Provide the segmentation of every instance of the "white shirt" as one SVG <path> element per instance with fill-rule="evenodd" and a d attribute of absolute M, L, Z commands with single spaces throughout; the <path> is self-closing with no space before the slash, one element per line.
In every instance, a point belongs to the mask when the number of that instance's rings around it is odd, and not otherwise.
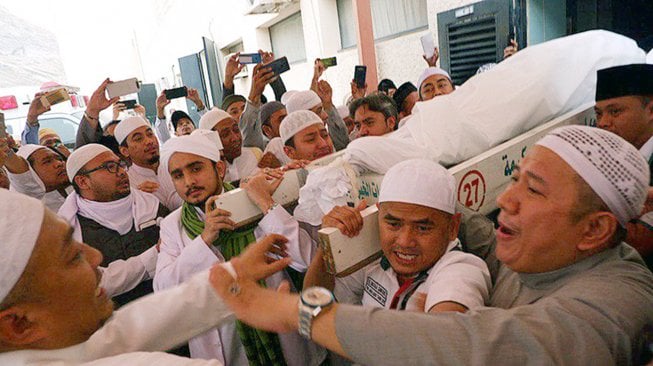
<path fill-rule="evenodd" d="M 18 192 L 42 201 L 44 205 L 54 212 L 58 211 L 65 201 L 66 197 L 64 196 L 57 190 L 46 192 L 43 184 L 37 174 L 30 166 L 29 170 L 20 174 L 14 174 L 8 171 L 7 171 L 10 182 L 10 190 Z M 68 186 L 65 191 L 68 193 L 74 192 L 72 186 Z"/>
<path fill-rule="evenodd" d="M 491 281 L 488 269 L 484 261 L 472 254 L 452 249 L 459 245 L 459 241 L 455 240 L 450 243 L 445 254 L 427 271 L 428 276 L 424 282 L 418 286 L 414 293 L 426 293 L 426 303 L 424 309 L 417 308 L 415 301 L 416 296 L 411 296 L 407 302 L 405 310 L 426 312 L 438 303 L 446 301 L 458 303 L 470 309 L 483 307 L 488 300 Z M 393 298 L 400 288 L 396 274 L 390 265 L 387 269 L 382 268 L 380 259 L 345 278 L 337 278 L 334 293 L 339 302 L 390 309 Z"/>
<path fill-rule="evenodd" d="M 286 154 L 284 150 L 284 143 L 280 137 L 275 137 L 269 141 L 264 151 L 264 154 L 270 152 L 278 159 L 282 166 L 288 164 L 291 160 Z"/>
<path fill-rule="evenodd" d="M 181 223 L 181 207 L 168 215 L 161 223 L 160 235 L 161 243 L 153 286 L 155 291 L 171 287 L 186 281 L 197 272 L 207 269 L 217 262 L 225 262 L 219 248 L 207 245 L 199 235 L 193 241 L 185 231 Z M 291 267 L 304 273 L 315 252 L 315 246 L 307 233 L 299 228 L 298 222 L 279 205 L 264 216 L 255 230 L 256 240 L 270 233 L 276 233 L 288 237 L 287 250 L 289 255 L 293 260 Z M 235 322 L 228 322 L 188 341 L 192 358 L 217 359 L 227 365 L 248 365 L 244 349 L 236 331 Z M 318 365 L 325 357 L 324 350 L 312 343 L 305 341 L 297 332 L 285 334 L 280 334 L 279 339 L 288 365 Z M 273 275 L 266 280 L 268 288 L 277 288 L 281 281 L 288 278 L 281 272 Z"/>
<path fill-rule="evenodd" d="M 159 188 L 153 193 L 165 207 L 172 211 L 180 207 L 183 201 L 181 199 L 178 195 L 171 182 L 160 182 L 157 174 L 152 170 L 148 168 L 144 168 L 133 163 L 128 170 L 130 184 L 135 190 L 141 184 L 147 181 L 151 181 L 159 184 Z"/>
<path fill-rule="evenodd" d="M 224 180 L 228 182 L 237 181 L 255 174 L 258 170 L 258 159 L 251 148 L 244 147 L 240 156 L 234 160 L 231 164 L 227 162 L 227 167 Z"/>
<path fill-rule="evenodd" d="M 648 162 L 653 154 L 653 135 L 640 149 L 639 151 L 642 155 L 647 161 Z"/>
<path fill-rule="evenodd" d="M 175 347 L 191 337 L 226 321 L 233 324 L 233 314 L 215 293 L 208 280 L 208 270 L 195 276 L 188 282 L 172 289 L 156 293 L 138 299 L 117 310 L 108 321 L 85 342 L 66 348 L 55 350 L 30 350 L 0 353 L 0 365 L 20 366 L 25 365 L 41 366 L 48 365 L 56 366 L 69 365 L 99 366 L 118 365 L 140 366 L 161 365 L 222 365 L 218 360 L 192 360 L 159 352 Z"/>

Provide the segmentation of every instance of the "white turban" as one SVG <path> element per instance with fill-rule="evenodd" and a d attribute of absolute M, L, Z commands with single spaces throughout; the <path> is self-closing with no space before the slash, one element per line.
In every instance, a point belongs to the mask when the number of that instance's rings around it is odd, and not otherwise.
<path fill-rule="evenodd" d="M 442 166 L 430 160 L 420 159 L 414 159 L 401 162 L 390 168 L 385 175 L 381 184 L 378 202 L 400 202 L 428 207 L 455 215 L 456 189 L 456 183 L 454 177 Z"/>
<path fill-rule="evenodd" d="M 344 120 L 344 118 L 349 117 L 349 110 L 348 106 L 344 105 L 341 106 L 336 109 L 340 117 Z"/>
<path fill-rule="evenodd" d="M 19 280 L 27 265 L 37 241 L 44 218 L 45 208 L 40 201 L 22 194 L 0 189 L 0 239 L 0 250 L 2 254 L 0 258 L 0 302 L 4 301 L 6 297 Z"/>
<path fill-rule="evenodd" d="M 199 129 L 212 130 L 218 123 L 227 118 L 233 118 L 225 111 L 220 109 L 214 108 L 203 115 L 200 120 L 199 125 Z"/>
<path fill-rule="evenodd" d="M 286 91 L 281 97 L 280 102 L 285 105 L 287 105 L 288 100 L 299 91 L 295 90 L 288 90 L 290 91 Z"/>
<path fill-rule="evenodd" d="M 298 110 L 287 115 L 281 123 L 279 128 L 280 132 L 280 136 L 284 144 L 298 132 L 306 128 L 315 124 L 323 125 L 324 124 L 321 118 L 313 112 L 306 110 Z"/>
<path fill-rule="evenodd" d="M 27 160 L 33 153 L 41 149 L 47 148 L 47 147 L 40 145 L 31 144 L 28 144 L 21 146 L 18 150 L 16 154 L 21 157 Z"/>
<path fill-rule="evenodd" d="M 434 75 L 441 75 L 446 76 L 451 82 L 451 78 L 450 76 L 447 72 L 440 68 L 436 67 L 427 67 L 423 72 L 419 78 L 417 85 L 418 91 L 421 90 L 422 83 L 428 78 Z"/>
<path fill-rule="evenodd" d="M 129 135 L 131 133 L 135 130 L 143 126 L 150 127 L 149 123 L 142 118 L 137 116 L 133 116 L 125 119 L 119 122 L 116 127 L 114 131 L 114 136 L 119 144 L 122 144 Z"/>
<path fill-rule="evenodd" d="M 650 174 L 648 164 L 636 148 L 615 134 L 601 129 L 584 126 L 565 126 L 554 130 L 538 141 L 536 144 L 550 149 L 566 162 L 593 190 L 603 201 L 617 218 L 623 227 L 632 219 L 639 216 L 646 198 Z"/>
<path fill-rule="evenodd" d="M 296 111 L 301 110 L 308 110 L 322 104 L 322 102 L 319 96 L 315 92 L 311 90 L 305 91 L 299 91 L 297 92 L 289 98 L 286 104 L 286 109 L 289 114 Z"/>
<path fill-rule="evenodd" d="M 74 181 L 74 178 L 82 167 L 88 163 L 91 160 L 102 153 L 109 152 L 113 153 L 112 151 L 103 145 L 93 143 L 82 146 L 74 151 L 74 152 L 70 154 L 66 163 L 66 169 L 68 177 L 71 183 Z"/>
<path fill-rule="evenodd" d="M 172 138 L 163 144 L 161 151 L 160 165 L 158 170 L 159 180 L 167 179 L 169 184 L 173 184 L 168 169 L 169 161 L 173 154 L 178 152 L 194 154 L 208 159 L 214 162 L 220 161 L 220 152 L 216 144 L 215 140 L 204 134 L 198 133 Z"/>

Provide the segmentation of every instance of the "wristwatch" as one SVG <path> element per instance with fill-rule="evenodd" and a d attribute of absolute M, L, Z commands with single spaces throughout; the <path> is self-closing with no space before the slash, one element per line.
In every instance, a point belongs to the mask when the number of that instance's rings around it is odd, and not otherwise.
<path fill-rule="evenodd" d="M 299 333 L 304 337 L 310 340 L 313 319 L 317 317 L 322 311 L 324 309 L 334 303 L 334 297 L 331 291 L 325 288 L 314 286 L 316 287 L 311 287 L 301 292 L 299 304 Z"/>

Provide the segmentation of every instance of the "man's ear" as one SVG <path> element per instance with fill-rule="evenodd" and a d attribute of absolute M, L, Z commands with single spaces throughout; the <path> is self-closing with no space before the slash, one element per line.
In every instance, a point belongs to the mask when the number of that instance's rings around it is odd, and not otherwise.
<path fill-rule="evenodd" d="M 449 230 L 449 242 L 453 241 L 454 240 L 458 237 L 459 228 L 461 223 L 462 215 L 461 213 L 457 213 L 453 215 L 452 216 L 450 221 Z"/>
<path fill-rule="evenodd" d="M 127 147 L 121 145 L 120 147 L 119 145 L 119 150 L 120 152 L 125 158 L 129 158 L 129 151 Z"/>
<path fill-rule="evenodd" d="M 389 117 L 388 117 L 386 121 L 387 121 L 387 124 L 391 131 L 394 131 L 396 128 L 396 124 L 397 122 L 395 117 L 393 116 Z"/>
<path fill-rule="evenodd" d="M 76 175 L 73 180 L 80 190 L 85 190 L 90 188 L 88 182 L 88 176 L 84 175 Z"/>
<path fill-rule="evenodd" d="M 226 164 L 225 162 L 221 160 L 216 163 L 216 170 L 219 176 L 221 181 L 223 181 L 226 174 Z"/>
<path fill-rule="evenodd" d="M 284 146 L 283 149 L 287 156 L 291 159 L 295 159 L 296 153 L 295 149 L 289 146 Z"/>
<path fill-rule="evenodd" d="M 33 321 L 29 310 L 24 309 L 21 305 L 16 305 L 0 312 L 0 344 L 6 346 L 11 349 L 20 349 L 37 342 L 45 338 L 46 333 L 37 323 Z"/>
<path fill-rule="evenodd" d="M 606 248 L 610 245 L 610 241 L 617 230 L 618 222 L 615 216 L 609 212 L 601 211 L 599 212 L 592 213 L 583 218 L 582 221 L 583 229 L 581 241 L 577 244 L 577 249 L 582 252 L 589 252 Z"/>
<path fill-rule="evenodd" d="M 266 125 L 262 125 L 262 130 L 264 134 L 268 139 L 272 139 L 272 132 L 273 132 L 271 127 Z"/>

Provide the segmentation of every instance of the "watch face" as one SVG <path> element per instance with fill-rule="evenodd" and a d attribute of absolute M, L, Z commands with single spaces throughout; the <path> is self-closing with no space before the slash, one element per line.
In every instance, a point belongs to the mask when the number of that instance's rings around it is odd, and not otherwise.
<path fill-rule="evenodd" d="M 302 292 L 301 297 L 303 302 L 307 305 L 315 307 L 320 306 L 324 306 L 329 304 L 333 301 L 333 297 L 332 293 L 328 290 L 324 288 L 320 287 L 312 287 Z"/>

